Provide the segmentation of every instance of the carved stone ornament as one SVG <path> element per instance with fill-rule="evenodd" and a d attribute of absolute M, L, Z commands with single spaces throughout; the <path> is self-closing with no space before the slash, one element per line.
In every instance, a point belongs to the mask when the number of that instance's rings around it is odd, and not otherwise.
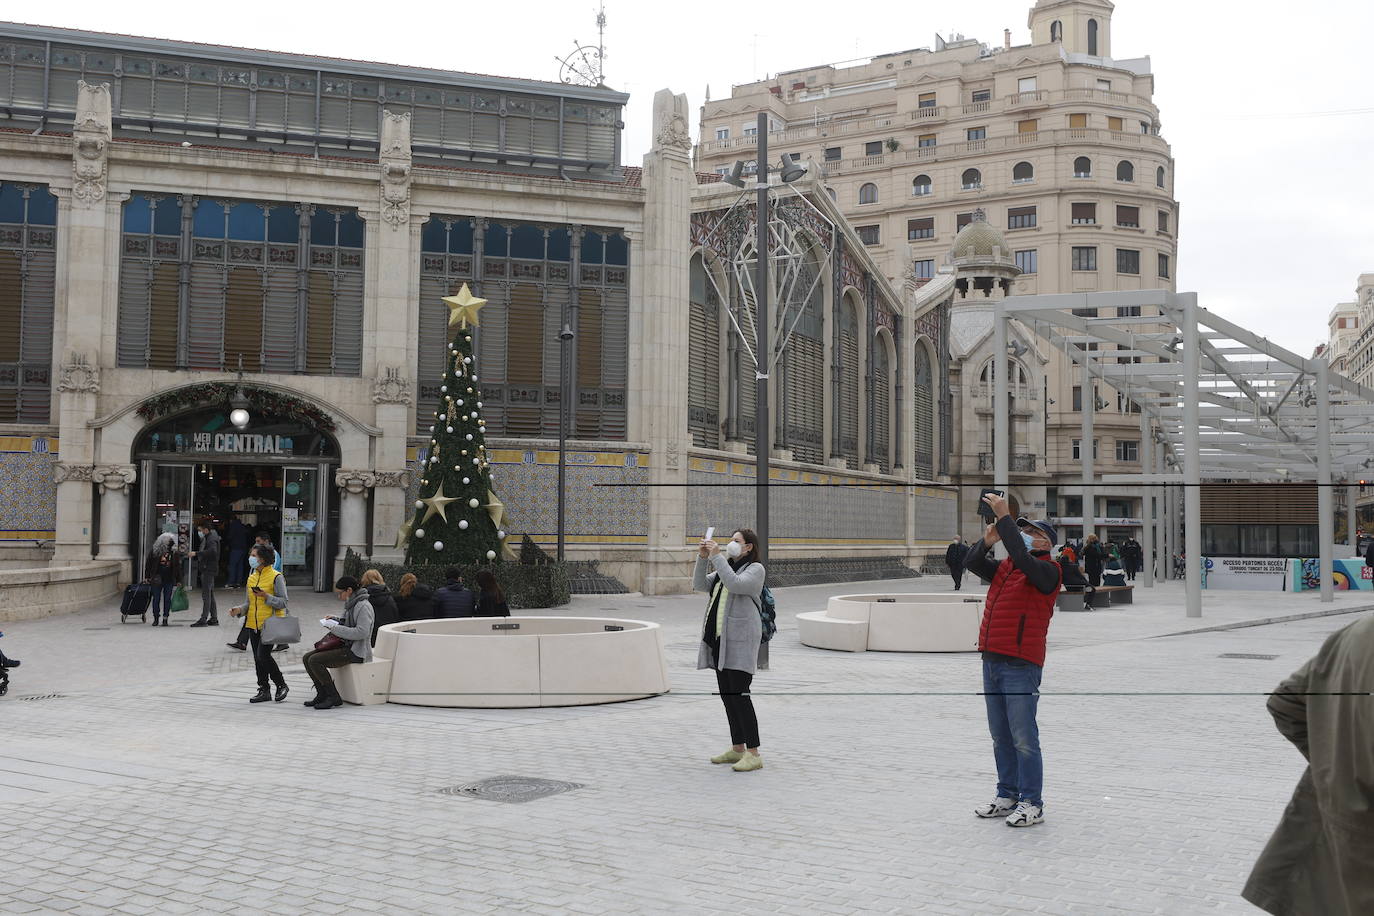
<path fill-rule="evenodd" d="M 387 367 L 374 384 L 373 402 L 377 404 L 387 404 L 410 405 L 412 401 L 411 382 L 409 377 L 402 375 L 401 370 L 397 368 Z"/>
<path fill-rule="evenodd" d="M 692 145 L 687 116 L 687 102 L 685 94 L 674 94 L 665 89 L 657 92 L 654 97 L 653 112 L 655 128 L 655 147 L 690 151 Z"/>
<path fill-rule="evenodd" d="M 670 470 L 675 470 L 679 469 L 680 462 L 679 445 L 676 438 L 669 438 L 666 445 L 666 468 Z"/>
<path fill-rule="evenodd" d="M 411 481 L 411 472 L 407 471 L 377 471 L 373 472 L 376 487 L 408 488 Z"/>
<path fill-rule="evenodd" d="M 90 84 L 78 80 L 75 120 L 73 131 L 73 197 L 85 203 L 96 203 L 104 199 L 106 191 L 109 142 L 111 135 L 111 98 L 108 84 Z"/>
<path fill-rule="evenodd" d="M 379 159 L 381 174 L 381 213 L 383 220 L 396 230 L 408 225 L 410 216 L 411 152 L 411 120 L 409 112 L 396 113 L 384 110 Z"/>
<path fill-rule="evenodd" d="M 137 478 L 136 468 L 131 465 L 108 465 L 95 468 L 93 476 L 95 482 L 99 484 L 102 495 L 107 491 L 122 491 L 135 482 Z"/>
<path fill-rule="evenodd" d="M 54 466 L 54 481 L 58 484 L 71 481 L 80 482 L 93 482 L 95 468 L 90 465 L 80 465 L 59 463 Z"/>
<path fill-rule="evenodd" d="M 341 469 L 336 471 L 335 484 L 347 494 L 356 496 L 375 486 L 377 482 L 376 475 L 370 471 L 358 470 L 347 470 Z"/>
<path fill-rule="evenodd" d="M 100 393 L 100 369 L 88 363 L 84 354 L 72 354 L 70 362 L 61 366 L 57 387 L 57 392 Z"/>

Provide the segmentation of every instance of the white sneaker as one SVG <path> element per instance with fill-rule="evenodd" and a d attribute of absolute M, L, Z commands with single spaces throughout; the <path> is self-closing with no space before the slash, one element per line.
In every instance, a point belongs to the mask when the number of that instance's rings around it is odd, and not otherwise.
<path fill-rule="evenodd" d="M 989 818 L 1002 816 L 1007 814 L 1017 807 L 1016 799 L 997 797 L 993 802 L 977 807 L 974 812 L 979 818 Z"/>
<path fill-rule="evenodd" d="M 1043 808 L 1026 802 L 1021 802 L 1016 807 L 1012 814 L 1006 818 L 1006 824 L 1011 827 L 1029 827 L 1043 822 Z"/>

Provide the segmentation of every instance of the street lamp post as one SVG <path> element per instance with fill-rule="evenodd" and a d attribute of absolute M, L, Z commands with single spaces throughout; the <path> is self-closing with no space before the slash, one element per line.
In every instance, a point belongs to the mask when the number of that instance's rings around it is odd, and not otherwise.
<path fill-rule="evenodd" d="M 560 366 L 559 431 L 559 451 L 557 475 L 557 539 L 556 558 L 561 564 L 565 558 L 566 467 L 566 446 L 568 419 L 570 410 L 571 367 L 569 363 L 569 350 L 575 334 L 570 323 L 566 320 L 559 334 L 560 350 Z"/>
<path fill-rule="evenodd" d="M 757 119 L 757 209 L 756 272 L 755 289 L 757 314 L 758 364 L 756 371 L 756 406 L 755 429 L 756 461 L 756 510 L 755 529 L 759 539 L 759 560 L 765 560 L 768 554 L 769 510 L 769 420 L 768 385 L 771 365 L 769 343 L 769 259 L 768 138 L 768 113 L 760 112 Z"/>

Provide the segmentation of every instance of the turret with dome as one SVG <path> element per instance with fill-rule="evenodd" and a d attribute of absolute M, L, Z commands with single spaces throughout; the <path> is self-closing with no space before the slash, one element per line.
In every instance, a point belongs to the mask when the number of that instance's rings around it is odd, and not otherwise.
<path fill-rule="evenodd" d="M 1009 248 L 1001 230 L 987 222 L 986 213 L 981 208 L 974 211 L 970 222 L 957 233 L 950 252 L 950 262 L 956 273 L 956 298 L 965 299 L 978 296 L 985 298 L 993 297 L 995 293 L 1005 296 L 1010 294 L 1012 281 L 1023 272 L 1016 266 L 1014 255 Z"/>

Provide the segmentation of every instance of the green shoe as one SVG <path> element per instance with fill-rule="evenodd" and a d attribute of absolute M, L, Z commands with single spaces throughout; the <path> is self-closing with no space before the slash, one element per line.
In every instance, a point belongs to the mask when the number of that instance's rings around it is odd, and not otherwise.
<path fill-rule="evenodd" d="M 746 751 L 736 763 L 732 766 L 732 770 L 736 772 L 747 772 L 757 770 L 763 768 L 763 762 L 760 756 Z"/>
<path fill-rule="evenodd" d="M 741 760 L 744 755 L 740 752 L 730 749 L 720 754 L 712 757 L 709 761 L 713 764 L 734 764 Z"/>

